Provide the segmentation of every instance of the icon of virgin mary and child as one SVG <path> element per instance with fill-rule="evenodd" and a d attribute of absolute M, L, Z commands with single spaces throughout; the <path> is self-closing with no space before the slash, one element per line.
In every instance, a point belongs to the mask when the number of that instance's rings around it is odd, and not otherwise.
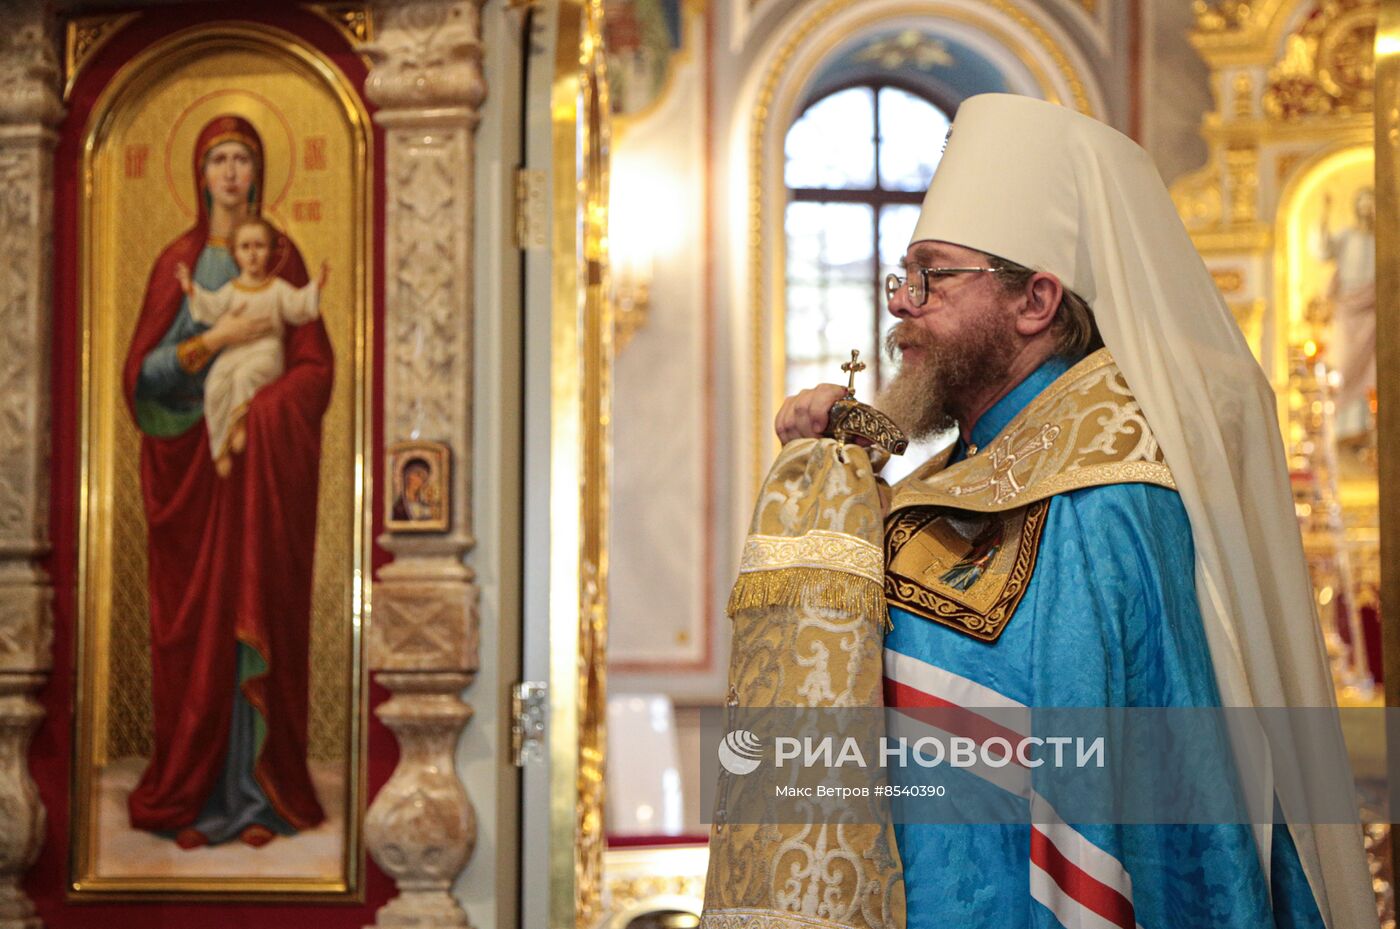
<path fill-rule="evenodd" d="M 197 215 L 194 225 L 165 247 L 154 263 L 123 369 L 123 393 L 141 437 L 140 481 L 148 533 L 148 589 L 151 648 L 153 751 L 139 783 L 127 799 L 131 826 L 167 836 L 186 849 L 238 840 L 255 847 L 319 824 L 326 818 L 308 771 L 308 665 L 322 421 L 330 400 L 335 360 L 318 305 L 328 270 L 324 265 L 314 283 L 295 244 L 261 215 L 265 191 L 264 148 L 257 130 L 244 118 L 225 114 L 210 121 L 198 135 L 193 154 Z"/>

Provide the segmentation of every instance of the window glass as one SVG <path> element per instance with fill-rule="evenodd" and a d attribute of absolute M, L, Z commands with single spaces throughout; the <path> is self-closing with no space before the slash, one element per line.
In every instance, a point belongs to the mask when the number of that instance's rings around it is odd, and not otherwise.
<path fill-rule="evenodd" d="M 812 104 L 792 126 L 787 134 L 785 175 L 791 198 L 785 214 L 786 262 L 785 385 L 788 395 L 820 383 L 845 383 L 840 367 L 858 349 L 867 368 L 856 377 L 858 397 L 869 402 L 894 371 L 893 363 L 880 355 L 884 336 L 896 321 L 885 309 L 884 275 L 896 271 L 914 230 L 924 192 L 939 159 L 949 120 L 933 103 L 900 88 L 872 84 L 842 89 Z"/>
<path fill-rule="evenodd" d="M 790 393 L 823 382 L 837 382 L 842 379 L 840 364 L 849 360 L 851 349 L 857 349 L 868 362 L 875 352 L 875 330 L 871 324 L 873 255 L 870 247 L 874 237 L 874 208 L 868 204 L 795 202 L 788 205 L 785 224 L 788 252 L 786 339 L 787 383 Z M 873 366 L 857 380 L 858 393 L 868 398 L 874 389 Z"/>
<path fill-rule="evenodd" d="M 789 188 L 823 188 L 834 189 L 869 188 L 875 185 L 874 90 L 868 87 L 856 87 L 836 92 L 809 107 L 788 131 L 785 146 L 786 158 L 785 181 Z"/>
<path fill-rule="evenodd" d="M 899 88 L 884 87 L 879 90 L 879 173 L 881 185 L 884 189 L 922 192 L 926 190 L 941 155 L 949 124 L 948 116 L 927 101 Z"/>

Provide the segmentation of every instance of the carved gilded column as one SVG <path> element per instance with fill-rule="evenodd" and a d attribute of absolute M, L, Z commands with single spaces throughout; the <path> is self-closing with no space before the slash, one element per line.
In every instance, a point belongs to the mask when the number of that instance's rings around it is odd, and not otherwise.
<path fill-rule="evenodd" d="M 51 587 L 38 562 L 48 551 L 48 495 L 52 233 L 52 155 L 56 126 L 62 115 L 59 93 L 60 72 L 48 5 L 38 0 L 0 4 L 0 330 L 6 334 L 0 341 L 0 929 L 35 929 L 42 925 L 21 886 L 22 876 L 38 855 L 45 829 L 45 813 L 27 763 L 29 742 L 44 713 L 34 695 L 45 685 L 51 666 Z"/>
<path fill-rule="evenodd" d="M 376 40 L 364 49 L 375 64 L 365 85 L 386 138 L 385 351 L 385 442 L 420 439 L 446 442 L 454 452 L 451 525 L 444 534 L 407 536 L 388 533 L 379 540 L 395 559 L 378 573 L 369 641 L 371 667 L 393 695 L 376 713 L 397 735 L 402 751 L 398 767 L 369 808 L 365 840 L 376 862 L 397 881 L 400 894 L 377 914 L 377 927 L 467 927 L 471 923 L 450 893 L 451 883 L 471 857 L 476 835 L 475 812 L 453 764 L 455 744 L 473 710 L 459 698 L 478 670 L 477 589 L 463 559 L 474 544 L 470 522 L 473 287 L 472 270 L 474 134 L 485 89 L 481 66 L 479 0 L 383 1 L 376 7 Z"/>

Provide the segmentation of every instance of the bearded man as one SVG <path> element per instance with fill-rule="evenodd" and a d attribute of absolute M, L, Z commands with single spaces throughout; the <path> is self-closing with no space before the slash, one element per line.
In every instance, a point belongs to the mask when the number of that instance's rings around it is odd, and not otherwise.
<path fill-rule="evenodd" d="M 1147 154 L 1111 128 L 1059 106 L 1010 95 L 986 95 L 961 105 L 898 276 L 887 281 L 888 311 L 898 318 L 887 345 L 902 366 L 878 404 L 916 439 L 956 426 L 957 441 L 894 487 L 886 525 L 885 588 L 892 624 L 884 649 L 885 702 L 895 707 L 956 707 L 968 713 L 1036 707 L 1335 707 L 1292 504 L 1271 389 L 1197 255 Z M 1373 927 L 1378 924 L 1357 826 L 1310 823 L 1307 802 L 1334 788 L 1310 770 L 1308 756 L 1346 758 L 1335 716 L 1307 746 L 1289 730 L 1269 732 L 1270 768 L 1231 730 L 1234 765 L 1279 801 L 1277 822 L 1068 825 L 1031 799 L 1030 822 L 895 822 L 904 873 L 909 927 L 1107 927 L 1181 929 L 1232 927 Z M 786 399 L 774 424 L 782 441 L 821 434 L 842 386 L 822 385 Z M 1270 772 L 1299 772 L 1296 795 L 1275 789 Z"/>

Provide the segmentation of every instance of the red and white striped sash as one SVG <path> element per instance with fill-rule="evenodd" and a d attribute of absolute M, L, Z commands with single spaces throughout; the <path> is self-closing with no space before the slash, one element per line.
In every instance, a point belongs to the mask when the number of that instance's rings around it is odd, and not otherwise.
<path fill-rule="evenodd" d="M 999 767 L 979 764 L 967 770 L 1031 802 L 1030 896 L 1045 906 L 1066 929 L 1138 929 L 1134 915 L 1131 878 L 1120 861 L 1064 822 L 1045 799 L 1034 792 L 1030 772 L 1013 753 L 1009 763 Z M 890 716 L 890 736 L 931 730 L 974 739 L 980 745 L 992 738 L 1004 738 L 1014 745 L 1030 734 L 1030 708 L 978 682 L 887 647 L 884 651 L 884 685 L 886 706 L 903 711 Z"/>

